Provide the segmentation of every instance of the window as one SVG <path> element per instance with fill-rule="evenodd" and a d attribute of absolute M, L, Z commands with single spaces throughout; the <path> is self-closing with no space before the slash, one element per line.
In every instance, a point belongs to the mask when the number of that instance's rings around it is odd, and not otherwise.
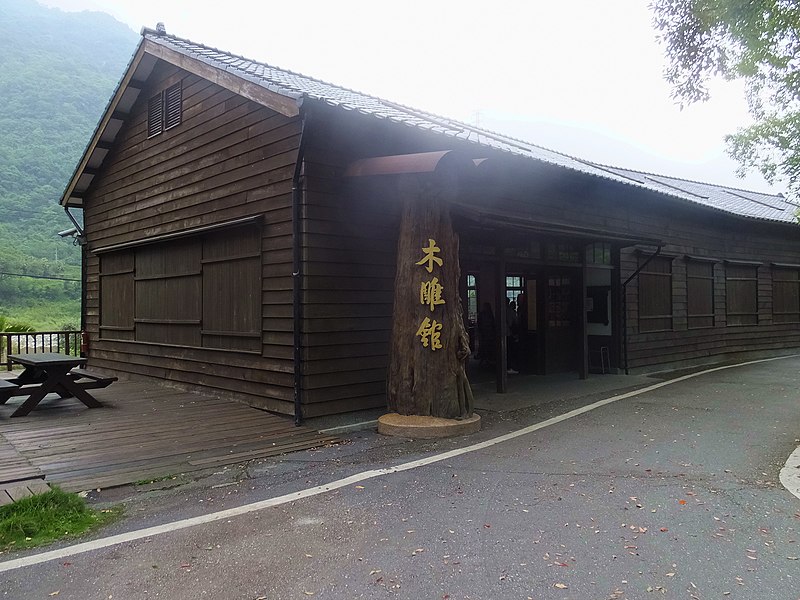
<path fill-rule="evenodd" d="M 524 292 L 524 281 L 522 276 L 506 276 L 506 296 L 508 301 L 516 301 L 519 294 Z"/>
<path fill-rule="evenodd" d="M 104 338 L 110 338 L 122 340 L 134 340 L 134 255 L 131 250 L 111 253 L 103 256 L 100 263 L 101 271 L 100 301 L 101 313 L 100 335 Z"/>
<path fill-rule="evenodd" d="M 775 267 L 773 271 L 773 312 L 774 322 L 778 323 L 795 322 L 800 322 L 800 267 L 796 268 Z"/>
<path fill-rule="evenodd" d="M 261 347 L 261 239 L 259 229 L 251 224 L 101 254 L 100 294 L 101 298 L 101 338 L 120 339 L 192 347 L 203 347 L 252 352 L 258 352 Z"/>
<path fill-rule="evenodd" d="M 638 281 L 639 331 L 644 332 L 673 330 L 672 305 L 672 258 L 658 256 L 651 259 L 639 273 Z M 649 257 L 640 256 L 640 265 L 645 264 Z"/>
<path fill-rule="evenodd" d="M 586 260 L 587 264 L 611 265 L 611 244 L 606 242 L 597 242 L 586 245 Z"/>
<path fill-rule="evenodd" d="M 726 296 L 727 326 L 758 324 L 758 265 L 727 263 L 726 268 Z"/>
<path fill-rule="evenodd" d="M 580 253 L 579 248 L 577 245 L 569 243 L 548 243 L 546 246 L 546 259 L 549 261 L 569 263 L 580 263 Z"/>
<path fill-rule="evenodd" d="M 467 305 L 467 318 L 470 323 L 476 323 L 478 314 L 477 282 L 476 275 L 472 274 L 467 274 L 466 279 Z"/>
<path fill-rule="evenodd" d="M 163 98 L 161 93 L 148 100 L 148 119 L 147 124 L 148 138 L 155 136 L 161 133 L 163 129 Z"/>
<path fill-rule="evenodd" d="M 219 232 L 205 237 L 203 243 L 202 272 L 202 346 L 209 347 L 258 351 L 261 347 L 261 239 L 256 227 L 248 227 Z"/>
<path fill-rule="evenodd" d="M 136 332 L 135 339 L 139 341 L 174 344 L 186 346 L 200 346 L 201 304 L 200 290 L 202 283 L 200 260 L 203 238 L 191 237 L 166 243 L 143 246 L 135 250 L 135 320 Z"/>
<path fill-rule="evenodd" d="M 148 104 L 148 115 L 147 124 L 148 138 L 153 137 L 180 124 L 182 119 L 182 82 L 177 83 L 149 99 Z"/>
<path fill-rule="evenodd" d="M 689 259 L 687 263 L 687 300 L 688 328 L 714 327 L 714 263 Z"/>
<path fill-rule="evenodd" d="M 182 85 L 180 82 L 168 88 L 164 93 L 164 129 L 168 130 L 180 124 L 182 119 Z"/>

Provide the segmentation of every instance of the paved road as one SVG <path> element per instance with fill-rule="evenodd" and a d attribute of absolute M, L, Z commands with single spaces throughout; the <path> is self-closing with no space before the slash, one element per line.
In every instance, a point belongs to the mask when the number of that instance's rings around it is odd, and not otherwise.
<path fill-rule="evenodd" d="M 800 359 L 793 358 L 714 372 L 625 399 L 521 437 L 431 465 L 367 480 L 336 491 L 222 521 L 2 573 L 0 598 L 117 599 L 162 598 L 267 599 L 354 598 L 463 599 L 579 599 L 718 598 L 800 600 L 800 500 L 779 486 L 778 473 L 800 437 Z M 129 506 L 130 517 L 116 529 L 134 528 L 288 492 L 387 464 L 394 464 L 471 443 L 571 408 L 553 404 L 488 423 L 489 430 L 467 440 L 426 443 L 379 439 L 368 433 L 350 445 L 280 462 L 264 463 L 239 484 L 211 489 L 179 489 Z"/>

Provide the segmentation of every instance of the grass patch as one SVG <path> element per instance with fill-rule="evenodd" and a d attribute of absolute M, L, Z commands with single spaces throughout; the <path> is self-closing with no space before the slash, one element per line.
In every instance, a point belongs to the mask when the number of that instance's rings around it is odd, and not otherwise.
<path fill-rule="evenodd" d="M 60 300 L 51 300 L 31 301 L 24 304 L 6 305 L 0 302 L 0 314 L 7 316 L 12 322 L 23 322 L 32 326 L 38 331 L 57 331 L 66 326 L 76 330 L 80 328 L 80 299 L 62 299 Z"/>
<path fill-rule="evenodd" d="M 177 475 L 168 474 L 163 476 L 147 479 L 139 480 L 133 483 L 134 486 L 141 486 L 160 482 L 177 479 Z"/>
<path fill-rule="evenodd" d="M 77 536 L 105 525 L 117 519 L 122 513 L 121 507 L 103 510 L 95 510 L 88 507 L 84 499 L 77 495 L 64 492 L 56 487 L 48 492 L 23 499 L 0 508 L 0 551 L 29 548 L 49 543 L 60 539 Z"/>

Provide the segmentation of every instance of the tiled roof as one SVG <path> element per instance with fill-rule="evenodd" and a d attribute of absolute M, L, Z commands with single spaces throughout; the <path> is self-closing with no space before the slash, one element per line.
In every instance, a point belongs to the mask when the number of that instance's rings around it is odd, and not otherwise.
<path fill-rule="evenodd" d="M 642 188 L 704 206 L 745 217 L 782 222 L 795 223 L 798 206 L 787 201 L 782 196 L 750 192 L 709 184 L 689 181 L 658 175 L 652 175 L 614 167 L 608 167 L 555 152 L 523 141 L 345 88 L 173 36 L 146 29 L 142 32 L 146 39 L 255 83 L 275 93 L 299 100 L 310 98 L 345 110 L 354 111 L 379 119 L 385 119 L 442 135 L 474 143 L 479 146 L 490 148 L 540 161 L 586 174 Z"/>
<path fill-rule="evenodd" d="M 769 194 L 744 190 L 736 188 L 635 171 L 616 167 L 598 166 L 670 194 L 670 190 L 679 190 L 693 195 L 698 203 L 714 208 L 739 215 L 759 219 L 791 222 L 797 222 L 797 214 L 800 209 L 800 205 L 778 194 Z"/>

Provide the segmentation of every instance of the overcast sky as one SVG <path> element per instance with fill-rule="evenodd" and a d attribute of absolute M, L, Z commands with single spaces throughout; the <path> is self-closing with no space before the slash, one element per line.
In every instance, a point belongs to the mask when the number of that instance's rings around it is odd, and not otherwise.
<path fill-rule="evenodd" d="M 721 81 L 712 86 L 712 101 L 680 110 L 671 99 L 669 86 L 663 80 L 664 58 L 652 25 L 647 0 L 621 0 L 505 1 L 485 2 L 438 0 L 394 2 L 341 0 L 292 2 L 228 0 L 214 3 L 195 0 L 39 0 L 44 4 L 68 10 L 101 10 L 128 24 L 135 31 L 164 22 L 169 33 L 320 79 L 511 135 L 561 152 L 602 163 L 760 191 L 771 189 L 756 173 L 743 180 L 735 176 L 736 163 L 725 156 L 723 136 L 749 123 L 741 84 Z"/>

